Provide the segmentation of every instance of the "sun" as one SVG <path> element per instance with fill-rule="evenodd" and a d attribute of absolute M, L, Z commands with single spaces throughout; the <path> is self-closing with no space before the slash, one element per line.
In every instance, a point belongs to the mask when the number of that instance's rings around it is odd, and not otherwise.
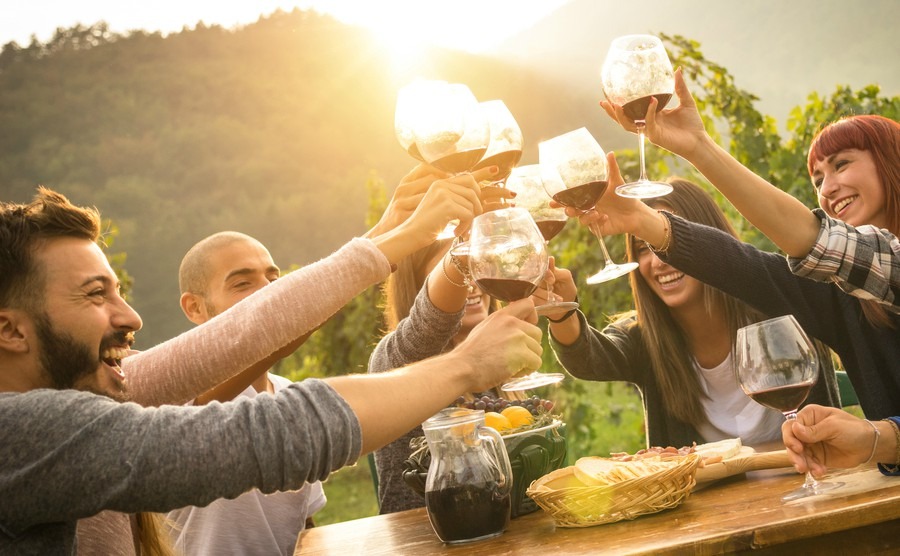
<path fill-rule="evenodd" d="M 302 5 L 331 15 L 344 22 L 369 28 L 389 48 L 397 64 L 415 63 L 424 46 L 436 46 L 476 53 L 488 52 L 514 34 L 526 29 L 571 0 L 455 0 L 448 2 L 401 0 L 308 0 Z"/>

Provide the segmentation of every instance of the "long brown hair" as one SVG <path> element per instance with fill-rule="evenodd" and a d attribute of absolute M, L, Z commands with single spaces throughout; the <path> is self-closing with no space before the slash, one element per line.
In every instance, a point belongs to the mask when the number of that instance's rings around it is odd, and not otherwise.
<path fill-rule="evenodd" d="M 871 156 L 884 189 L 885 207 L 888 229 L 892 234 L 900 236 L 900 123 L 878 115 L 856 115 L 839 119 L 820 130 L 811 142 L 807 162 L 808 172 L 812 177 L 815 163 L 843 150 L 854 149 L 868 152 Z M 874 300 L 861 300 L 862 310 L 868 322 L 873 326 L 894 328 L 893 323 L 884 307 Z"/>
<path fill-rule="evenodd" d="M 653 291 L 639 272 L 631 272 L 629 277 L 633 294 L 638 324 L 641 328 L 643 341 L 649 354 L 654 374 L 667 410 L 679 419 L 695 426 L 708 421 L 702 405 L 702 390 L 693 362 L 693 357 L 683 331 L 673 318 L 668 307 Z M 673 178 L 667 181 L 675 188 L 662 199 L 652 199 L 645 202 L 651 206 L 663 204 L 671 208 L 674 213 L 688 220 L 720 229 L 737 238 L 737 234 L 711 196 L 698 186 L 687 180 Z M 763 319 L 762 314 L 741 301 L 701 282 L 705 311 L 710 315 L 718 311 L 722 311 L 732 339 L 740 327 Z M 631 261 L 637 261 L 637 242 L 643 244 L 642 240 L 628 234 L 626 244 L 627 257 Z"/>

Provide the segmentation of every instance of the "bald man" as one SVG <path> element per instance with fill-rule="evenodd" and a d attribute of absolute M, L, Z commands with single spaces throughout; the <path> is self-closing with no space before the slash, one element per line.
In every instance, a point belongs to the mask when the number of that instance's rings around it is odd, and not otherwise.
<path fill-rule="evenodd" d="M 185 554 L 198 555 L 249 554 L 292 554 L 299 533 L 312 523 L 311 516 L 325 505 L 326 499 L 320 482 L 314 482 L 296 490 L 265 495 L 257 490 L 252 490 L 232 500 L 219 499 L 205 507 L 187 507 L 172 511 L 167 516 L 178 525 L 170 529 L 173 545 Z M 245 234 L 227 231 L 212 235 L 195 244 L 183 258 L 179 271 L 180 301 L 183 312 L 192 323 L 202 324 L 280 277 L 280 270 L 265 247 L 259 241 Z M 238 396 L 255 397 L 264 393 L 273 394 L 292 383 L 287 379 L 272 373 L 255 371 L 255 375 L 241 374 L 197 398 L 193 403 L 202 404 L 212 401 L 226 402 Z M 284 357 L 294 351 L 308 335 L 281 350 Z"/>

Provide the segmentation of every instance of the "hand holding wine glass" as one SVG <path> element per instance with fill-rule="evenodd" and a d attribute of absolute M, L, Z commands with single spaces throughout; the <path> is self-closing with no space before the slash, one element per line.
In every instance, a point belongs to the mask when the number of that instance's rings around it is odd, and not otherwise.
<path fill-rule="evenodd" d="M 673 190 L 668 183 L 648 180 L 646 173 L 644 132 L 646 115 L 652 99 L 656 100 L 657 110 L 661 110 L 669 101 L 674 93 L 674 74 L 671 62 L 660 39 L 651 35 L 627 35 L 613 40 L 601 70 L 602 89 L 609 102 L 621 106 L 624 114 L 634 122 L 639 135 L 640 177 L 636 182 L 627 183 L 616 188 L 616 193 L 623 196 L 645 198 L 661 196 L 669 193 Z"/>
<path fill-rule="evenodd" d="M 561 205 L 582 211 L 587 211 L 593 208 L 608 187 L 608 169 L 606 156 L 602 148 L 585 128 L 575 130 L 540 143 L 539 152 L 543 186 L 550 197 Z M 612 261 L 605 244 L 599 225 L 591 224 L 590 229 L 597 238 L 605 260 L 605 267 L 585 281 L 589 284 L 596 284 L 622 276 L 634 270 L 638 265 L 633 262 L 618 265 Z"/>
<path fill-rule="evenodd" d="M 737 331 L 735 363 L 740 384 L 745 393 L 758 403 L 782 412 L 788 420 L 795 420 L 798 410 L 818 378 L 818 360 L 814 346 L 791 314 L 755 323 L 741 328 Z M 808 471 L 802 487 L 783 496 L 782 501 L 789 501 L 818 494 L 837 487 L 842 483 L 823 483 L 817 481 Z"/>
<path fill-rule="evenodd" d="M 562 231 L 568 219 L 564 209 L 551 206 L 551 200 L 544 188 L 541 173 L 540 165 L 535 164 L 514 168 L 506 181 L 506 189 L 516 193 L 515 206 L 526 209 L 531 215 L 547 244 L 554 237 Z M 573 301 L 567 302 L 556 299 L 550 286 L 545 283 L 548 298 L 543 304 L 536 306 L 538 314 L 562 313 L 578 307 L 577 303 Z"/>
<path fill-rule="evenodd" d="M 471 276 L 481 291 L 497 299 L 508 302 L 528 298 L 543 279 L 548 267 L 548 257 L 543 238 L 531 216 L 525 209 L 512 207 L 484 213 L 473 220 L 468 248 L 468 263 Z M 503 384 L 501 388 L 506 391 L 523 390 L 556 382 L 565 378 L 561 373 L 545 374 L 536 372 Z"/>

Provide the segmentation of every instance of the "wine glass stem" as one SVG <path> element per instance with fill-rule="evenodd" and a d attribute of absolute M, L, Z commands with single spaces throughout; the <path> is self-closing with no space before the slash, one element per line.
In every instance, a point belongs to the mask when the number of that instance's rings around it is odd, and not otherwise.
<path fill-rule="evenodd" d="M 639 136 L 639 149 L 640 171 L 640 176 L 639 181 L 642 182 L 648 181 L 645 162 L 645 136 L 644 132 L 646 125 L 644 120 L 636 120 L 635 123 Z"/>
<path fill-rule="evenodd" d="M 809 471 L 806 471 L 805 478 L 803 488 L 810 491 L 815 492 L 818 486 L 818 482 Z M 796 410 L 791 412 L 785 413 L 785 416 L 788 421 L 796 421 L 797 417 Z"/>
<path fill-rule="evenodd" d="M 595 223 L 591 223 L 589 227 L 591 231 L 597 238 L 599 242 L 605 261 L 605 265 L 609 265 L 613 264 L 612 260 L 609 254 L 602 235 L 599 224 Z"/>

